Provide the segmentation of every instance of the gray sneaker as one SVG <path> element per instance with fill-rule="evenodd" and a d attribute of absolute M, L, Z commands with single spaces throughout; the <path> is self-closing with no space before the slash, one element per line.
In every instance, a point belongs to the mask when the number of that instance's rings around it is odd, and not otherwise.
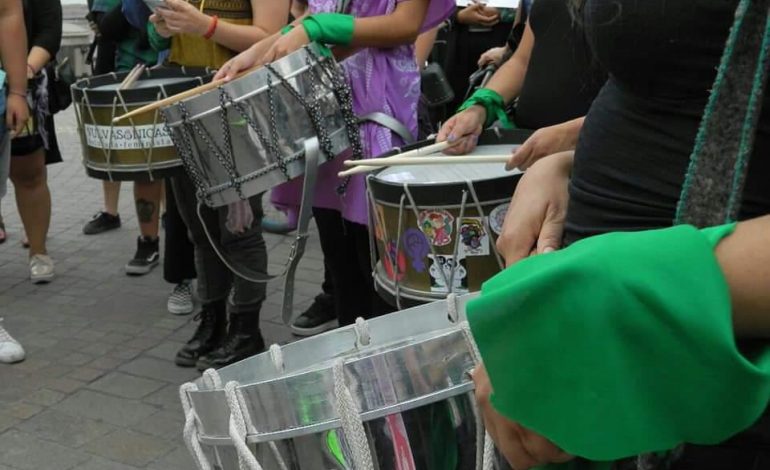
<path fill-rule="evenodd" d="M 167 308 L 169 312 L 175 315 L 186 315 L 192 313 L 194 309 L 194 304 L 192 292 L 192 280 L 186 280 L 181 283 L 176 285 L 169 296 L 167 303 Z"/>
<path fill-rule="evenodd" d="M 54 268 L 54 262 L 48 255 L 42 254 L 38 254 L 31 257 L 29 262 L 30 270 L 30 279 L 34 284 L 48 283 L 55 277 Z"/>
<path fill-rule="evenodd" d="M 3 327 L 2 322 L 2 318 L 0 318 L 0 363 L 16 363 L 24 360 L 25 356 L 25 352 L 21 344 L 10 335 Z"/>

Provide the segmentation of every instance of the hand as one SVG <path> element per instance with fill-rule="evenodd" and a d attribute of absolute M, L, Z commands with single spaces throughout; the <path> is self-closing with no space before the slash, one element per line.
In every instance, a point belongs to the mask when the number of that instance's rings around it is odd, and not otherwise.
<path fill-rule="evenodd" d="M 174 34 L 168 27 L 163 18 L 157 13 L 153 13 L 149 18 L 150 22 L 152 22 L 156 30 L 161 37 L 168 38 L 172 37 Z"/>
<path fill-rule="evenodd" d="M 480 69 L 490 64 L 499 65 L 501 64 L 505 55 L 508 51 L 508 46 L 497 47 L 491 48 L 482 54 L 478 61 L 478 65 Z"/>
<path fill-rule="evenodd" d="M 461 155 L 471 153 L 475 148 L 477 144 L 479 135 L 481 135 L 486 118 L 486 110 L 481 106 L 475 105 L 453 116 L 442 126 L 437 135 L 436 142 L 449 141 L 453 146 L 444 151 L 448 154 Z"/>
<path fill-rule="evenodd" d="M 281 36 L 276 40 L 259 61 L 258 64 L 261 65 L 275 61 L 295 51 L 308 44 L 310 40 L 304 27 L 299 24 L 289 32 Z"/>
<path fill-rule="evenodd" d="M 18 135 L 21 131 L 29 118 L 29 106 L 25 98 L 16 94 L 9 94 L 7 99 L 6 108 L 6 124 L 11 133 L 12 136 Z"/>
<path fill-rule="evenodd" d="M 280 37 L 280 34 L 275 34 L 255 44 L 221 66 L 215 75 L 214 80 L 223 79 L 227 81 L 231 80 L 237 76 L 240 72 L 247 70 L 257 65 L 259 59 L 263 57 L 265 54 Z"/>
<path fill-rule="evenodd" d="M 475 397 L 483 416 L 486 429 L 509 464 L 516 470 L 524 470 L 551 463 L 563 463 L 573 459 L 575 457 L 564 452 L 547 439 L 502 416 L 491 406 L 490 397 L 493 390 L 484 365 L 479 365 L 472 374 L 475 385 Z"/>
<path fill-rule="evenodd" d="M 188 34 L 201 36 L 205 34 L 211 25 L 212 17 L 203 13 L 186 1 L 178 0 L 166 0 L 164 8 L 157 8 L 154 15 L 159 15 L 165 22 L 167 29 L 174 34 L 180 34 L 184 33 Z"/>
<path fill-rule="evenodd" d="M 569 179 L 572 167 L 573 152 L 562 152 L 539 160 L 521 177 L 513 196 L 503 226 L 502 231 L 496 242 L 497 249 L 509 266 L 530 255 L 551 252 L 560 248 L 569 197 L 568 190 Z"/>
<path fill-rule="evenodd" d="M 495 25 L 500 21 L 499 12 L 495 9 L 490 7 L 486 7 L 482 4 L 478 3 L 471 3 L 470 5 L 460 10 L 457 15 L 457 19 L 459 23 L 469 25 L 478 25 L 490 27 Z"/>
<path fill-rule="evenodd" d="M 563 151 L 574 150 L 577 143 L 578 136 L 581 126 L 575 123 L 582 122 L 582 118 L 543 128 L 536 131 L 519 147 L 513 153 L 510 160 L 506 164 L 506 169 L 510 170 L 514 168 L 525 170 L 541 158 Z"/>

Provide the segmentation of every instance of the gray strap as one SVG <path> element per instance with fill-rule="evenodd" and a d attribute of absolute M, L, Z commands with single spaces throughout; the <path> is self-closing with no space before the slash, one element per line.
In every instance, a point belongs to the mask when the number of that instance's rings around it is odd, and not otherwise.
<path fill-rule="evenodd" d="M 410 144 L 415 142 L 415 138 L 403 123 L 393 117 L 381 112 L 374 112 L 359 118 L 359 122 L 369 121 L 375 123 L 392 131 L 401 137 L 405 144 Z"/>
<path fill-rule="evenodd" d="M 336 12 L 339 13 L 346 13 L 351 0 L 338 0 L 337 5 Z"/>
<path fill-rule="evenodd" d="M 315 186 L 317 181 L 318 165 L 320 150 L 319 142 L 317 136 L 305 141 L 305 149 L 304 153 L 305 163 L 305 170 L 302 196 L 298 220 L 297 234 L 289 256 L 284 286 L 284 294 L 282 308 L 282 318 L 285 325 L 290 325 L 294 319 L 293 314 L 293 301 L 295 274 L 300 260 L 303 256 L 309 235 L 308 230 L 309 222 L 312 215 L 312 206 Z"/>

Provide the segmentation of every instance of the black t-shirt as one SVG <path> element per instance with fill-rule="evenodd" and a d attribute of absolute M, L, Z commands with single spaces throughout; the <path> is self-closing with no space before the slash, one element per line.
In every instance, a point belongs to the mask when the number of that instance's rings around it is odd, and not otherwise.
<path fill-rule="evenodd" d="M 536 0 L 532 4 L 529 16 L 529 21 L 535 37 L 535 41 L 522 89 L 516 105 L 515 121 L 518 127 L 528 129 L 536 129 L 561 123 L 585 115 L 606 79 L 606 74 L 598 62 L 594 59 L 580 25 L 572 20 L 567 5 L 567 0 Z"/>
<path fill-rule="evenodd" d="M 576 152 L 565 231 L 565 242 L 570 243 L 584 237 L 611 231 L 628 231 L 666 227 L 672 224 L 696 134 L 716 73 L 738 0 L 587 0 L 583 13 L 584 30 L 597 59 L 611 76 L 590 109 L 582 130 Z M 766 112 L 770 107 L 764 106 L 744 191 L 740 218 L 751 218 L 770 212 L 770 116 Z"/>

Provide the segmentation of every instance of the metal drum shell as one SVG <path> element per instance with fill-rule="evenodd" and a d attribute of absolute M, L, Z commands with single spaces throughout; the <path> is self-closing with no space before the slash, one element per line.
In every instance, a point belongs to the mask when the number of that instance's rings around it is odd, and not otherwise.
<path fill-rule="evenodd" d="M 278 371 L 270 353 L 264 353 L 219 370 L 223 382 L 238 380 L 257 433 L 248 437 L 251 443 L 297 438 L 340 426 L 336 410 L 331 366 L 336 359 L 344 359 L 346 381 L 358 403 L 364 422 L 434 403 L 470 392 L 474 386 L 467 373 L 475 365 L 462 329 L 448 318 L 446 300 L 368 320 L 371 342 L 366 346 L 360 344 L 353 325 L 286 345 L 282 348 L 283 371 Z M 228 445 L 230 441 L 228 429 L 230 415 L 224 391 L 206 389 L 203 382 L 199 381 L 200 390 L 188 393 L 198 420 L 201 443 L 213 445 Z M 457 312 L 464 312 L 464 306 L 474 295 L 457 297 Z"/>
<path fill-rule="evenodd" d="M 379 257 L 375 267 L 375 287 L 380 295 L 397 308 L 406 308 L 445 298 L 448 292 L 432 291 L 430 274 L 427 269 L 419 272 L 406 257 L 398 274 L 394 273 L 393 263 L 387 268 L 383 262 L 386 245 L 400 240 L 404 231 L 409 228 L 420 228 L 409 198 L 404 199 L 405 206 L 402 215 L 400 209 L 402 198 L 406 197 L 404 184 L 408 184 L 409 191 L 418 207 L 416 211 L 447 211 L 456 219 L 451 243 L 443 246 L 431 246 L 438 256 L 454 257 L 457 226 L 463 192 L 468 190 L 468 183 L 464 181 L 437 184 L 431 183 L 386 181 L 378 177 L 383 171 L 368 176 L 367 183 L 370 195 L 374 240 Z M 501 172 L 499 177 L 471 181 L 484 215 L 488 217 L 495 207 L 508 203 L 521 176 L 521 172 L 504 173 L 500 164 Z M 467 256 L 462 262 L 467 274 L 467 292 L 479 291 L 482 283 L 500 271 L 500 265 L 494 255 L 495 244 L 498 234 L 490 229 L 488 234 L 489 254 L 485 256 Z M 492 129 L 484 132 L 479 140 L 479 147 L 522 144 L 533 131 Z M 472 218 L 481 216 L 470 193 L 467 197 L 463 218 Z M 424 142 L 400 149 L 406 151 L 426 145 Z M 399 241 L 397 257 L 401 257 L 403 243 Z M 432 252 L 428 251 L 424 260 L 427 266 Z M 414 167 L 403 167 L 406 172 Z"/>
<path fill-rule="evenodd" d="M 165 67 L 154 69 L 146 69 L 137 82 L 168 79 L 170 82 L 161 86 L 141 86 L 120 91 L 126 106 L 118 99 L 116 88 L 130 72 L 113 73 L 81 79 L 72 85 L 71 91 L 75 105 L 84 164 L 88 175 L 102 180 L 120 180 L 145 181 L 172 176 L 181 172 L 181 162 L 175 148 L 171 146 L 153 148 L 150 163 L 145 149 L 115 150 L 105 151 L 102 147 L 89 145 L 85 132 L 85 125 L 130 129 L 134 126 L 155 126 L 165 132 L 165 124 L 158 113 L 148 113 L 134 117 L 130 121 L 115 127 L 111 121 L 117 116 L 154 102 L 159 98 L 177 94 L 209 81 L 214 76 L 209 70 L 200 68 Z"/>
<path fill-rule="evenodd" d="M 218 207 L 264 192 L 273 187 L 304 174 L 304 141 L 318 135 L 304 107 L 285 87 L 278 76 L 263 67 L 223 85 L 219 88 L 181 101 L 161 109 L 178 141 L 188 143 L 192 154 L 192 162 L 205 177 L 205 204 Z M 353 153 L 339 105 L 333 93 L 327 76 L 318 72 L 318 63 L 334 60 L 324 56 L 318 45 L 312 44 L 269 64 L 279 74 L 305 98 L 311 96 L 318 100 L 323 120 L 331 141 L 332 155 L 322 155 L 321 163 L 330 158 L 349 158 Z M 281 171 L 279 161 L 255 134 L 241 112 L 228 102 L 224 104 L 226 124 L 222 122 L 223 92 L 242 108 L 269 141 L 277 137 L 277 152 L 285 165 L 285 173 Z M 195 131 L 195 126 L 208 132 L 207 138 L 219 149 L 231 152 L 237 174 L 237 183 L 199 133 Z M 229 148 L 222 129 L 226 125 L 231 135 Z M 275 100 L 271 107 L 269 87 Z M 308 63 L 318 57 L 321 61 Z"/>

